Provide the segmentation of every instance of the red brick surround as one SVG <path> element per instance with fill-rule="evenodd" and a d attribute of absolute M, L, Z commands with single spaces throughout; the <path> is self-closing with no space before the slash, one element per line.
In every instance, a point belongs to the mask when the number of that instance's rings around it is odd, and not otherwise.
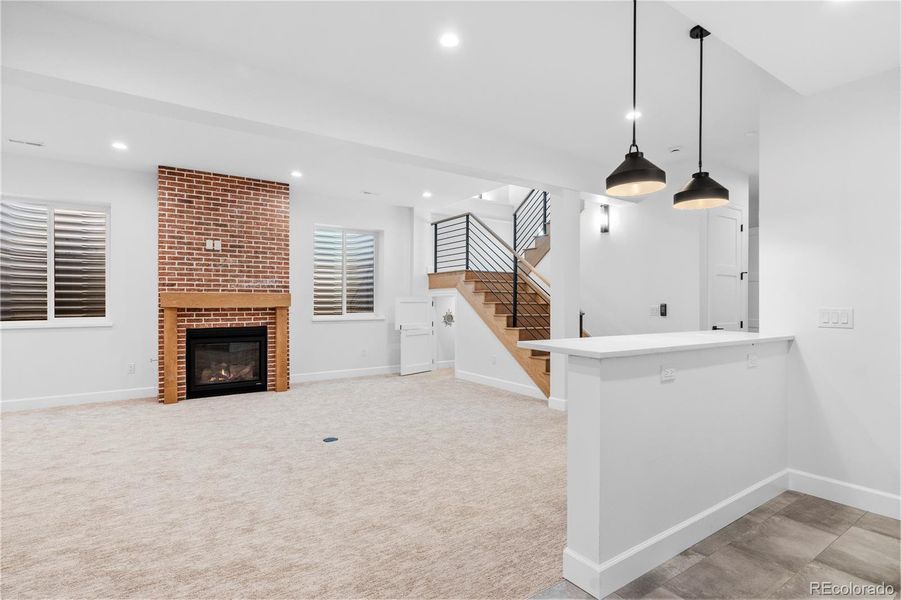
<path fill-rule="evenodd" d="M 289 292 L 289 185 L 282 183 L 160 166 L 158 170 L 158 292 Z M 268 329 L 268 389 L 275 389 L 275 308 L 221 309 L 178 309 L 178 400 L 184 399 L 186 391 L 185 368 L 186 328 L 266 325 Z M 164 383 L 163 338 L 163 309 L 158 316 L 159 338 L 159 397 L 163 398 Z M 206 250 L 207 239 L 221 240 L 221 250 Z"/>

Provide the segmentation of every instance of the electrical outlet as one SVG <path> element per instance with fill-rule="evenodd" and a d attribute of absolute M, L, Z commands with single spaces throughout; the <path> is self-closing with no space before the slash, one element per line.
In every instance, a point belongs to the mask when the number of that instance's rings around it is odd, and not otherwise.
<path fill-rule="evenodd" d="M 747 355 L 748 363 L 748 368 L 757 368 L 759 365 L 759 358 L 757 352 L 752 352 Z"/>
<path fill-rule="evenodd" d="M 128 363 L 127 368 L 127 374 L 130 375 L 134 375 L 136 372 L 136 367 L 135 363 Z"/>
<path fill-rule="evenodd" d="M 675 381 L 676 377 L 676 368 L 672 367 L 661 367 L 660 377 L 662 382 L 670 382 Z"/>
<path fill-rule="evenodd" d="M 490 357 L 490 364 L 492 365 L 496 365 L 496 357 L 497 356 L 493 355 L 491 356 Z"/>
<path fill-rule="evenodd" d="M 361 357 L 367 357 L 367 349 L 363 348 L 365 349 L 361 349 L 360 354 Z"/>
<path fill-rule="evenodd" d="M 660 306 L 658 305 L 653 305 L 649 307 L 649 313 L 648 311 L 649 316 L 655 317 L 660 315 Z"/>
<path fill-rule="evenodd" d="M 214 240 L 213 243 L 214 250 L 219 251 L 223 250 L 222 249 L 222 244 L 221 240 Z"/>
<path fill-rule="evenodd" d="M 213 250 L 214 248 L 213 240 L 212 239 L 209 239 L 205 240 L 205 249 L 208 250 Z"/>

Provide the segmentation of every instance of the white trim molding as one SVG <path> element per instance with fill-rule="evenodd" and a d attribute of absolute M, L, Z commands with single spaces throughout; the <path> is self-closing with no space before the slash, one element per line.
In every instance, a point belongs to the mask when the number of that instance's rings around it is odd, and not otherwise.
<path fill-rule="evenodd" d="M 566 411 L 566 398 L 559 398 L 551 395 L 548 399 L 548 406 L 550 409 L 557 410 L 564 412 Z"/>
<path fill-rule="evenodd" d="M 543 400 L 547 399 L 545 395 L 534 385 L 526 385 L 506 380 L 491 377 L 457 369 L 455 369 L 455 376 L 459 379 L 496 388 L 515 393 Z"/>
<path fill-rule="evenodd" d="M 400 372 L 400 365 L 383 366 L 336 370 L 291 374 L 291 383 L 305 383 L 319 381 L 350 378 L 392 374 L 396 374 Z"/>
<path fill-rule="evenodd" d="M 598 598 L 604 598 L 626 584 L 657 566 L 783 492 L 788 486 L 788 470 L 783 470 L 768 477 L 710 507 L 626 550 L 601 564 L 592 561 L 567 547 L 563 556 L 563 577 Z"/>
<path fill-rule="evenodd" d="M 3 400 L 0 404 L 0 410 L 5 413 L 15 411 L 86 404 L 102 403 L 125 400 L 144 399 L 157 399 L 158 389 L 154 387 L 133 388 L 50 396 Z"/>
<path fill-rule="evenodd" d="M 445 360 L 443 361 L 437 361 L 435 365 L 435 369 L 451 369 L 455 367 L 455 360 Z"/>
<path fill-rule="evenodd" d="M 794 469 L 788 469 L 789 489 L 843 504 L 896 519 L 901 519 L 901 496 L 887 492 Z"/>

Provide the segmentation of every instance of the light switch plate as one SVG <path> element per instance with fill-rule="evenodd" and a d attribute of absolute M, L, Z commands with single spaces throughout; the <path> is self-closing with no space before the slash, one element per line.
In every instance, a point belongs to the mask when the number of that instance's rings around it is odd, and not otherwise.
<path fill-rule="evenodd" d="M 222 247 L 222 245 L 221 240 L 214 240 L 213 242 L 214 250 L 219 251 L 221 251 Z"/>
<path fill-rule="evenodd" d="M 822 307 L 818 309 L 817 318 L 818 327 L 823 328 L 842 328 L 853 329 L 854 325 L 854 321 L 853 308 L 849 307 L 834 308 L 830 307 Z"/>
<path fill-rule="evenodd" d="M 213 250 L 214 247 L 212 239 L 208 239 L 206 240 L 205 241 L 205 249 L 208 250 Z"/>

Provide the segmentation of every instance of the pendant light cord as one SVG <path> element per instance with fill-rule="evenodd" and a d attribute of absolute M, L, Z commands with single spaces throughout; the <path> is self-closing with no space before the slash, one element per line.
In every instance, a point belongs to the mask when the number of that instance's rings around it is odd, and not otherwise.
<path fill-rule="evenodd" d="M 700 46 L 700 66 L 699 70 L 700 74 L 699 79 L 699 138 L 698 171 L 699 173 L 703 171 L 702 164 L 702 130 L 703 108 L 703 43 L 704 37 L 702 34 L 699 38 Z"/>
<path fill-rule="evenodd" d="M 633 0 L 633 88 L 632 90 L 633 94 L 632 129 L 632 143 L 630 147 L 630 153 L 633 147 L 638 151 L 638 146 L 636 142 L 636 123 L 637 119 L 636 104 L 636 91 L 637 69 L 637 0 Z"/>

